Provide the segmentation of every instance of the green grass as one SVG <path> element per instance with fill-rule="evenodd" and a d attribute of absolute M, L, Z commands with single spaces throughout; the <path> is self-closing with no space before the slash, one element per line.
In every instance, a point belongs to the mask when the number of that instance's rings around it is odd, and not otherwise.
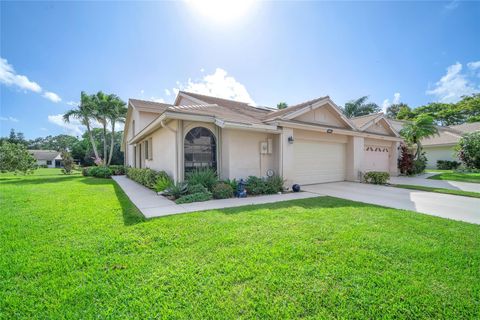
<path fill-rule="evenodd" d="M 400 188 L 416 190 L 432 192 L 439 193 L 455 195 L 470 197 L 476 198 L 480 198 L 480 193 L 467 191 L 457 190 L 442 188 L 429 187 L 416 185 L 412 185 L 396 184 L 397 185 L 392 185 L 392 186 Z"/>
<path fill-rule="evenodd" d="M 428 178 L 428 179 L 441 180 L 447 180 L 465 182 L 476 183 L 480 183 L 480 173 L 460 173 L 449 171 L 451 172 L 446 172 L 435 175 Z"/>
<path fill-rule="evenodd" d="M 480 226 L 431 216 L 327 197 L 170 216 L 146 221 L 113 181 L 79 176 L 63 176 L 56 170 L 44 169 L 31 177 L 0 176 L 0 319 L 81 319 L 104 318 L 142 319 L 163 318 L 206 319 L 256 318 L 261 319 L 314 318 L 451 318 L 480 318 Z"/>

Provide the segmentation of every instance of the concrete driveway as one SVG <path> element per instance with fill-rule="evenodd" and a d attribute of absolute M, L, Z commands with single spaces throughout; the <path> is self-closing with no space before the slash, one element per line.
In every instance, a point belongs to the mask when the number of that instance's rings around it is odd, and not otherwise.
<path fill-rule="evenodd" d="M 450 219 L 480 224 L 480 199 L 436 193 L 403 189 L 399 188 L 374 185 L 351 182 L 337 182 L 304 186 L 303 190 L 314 193 L 379 205 L 393 208 L 409 210 Z"/>
<path fill-rule="evenodd" d="M 436 180 L 426 179 L 431 176 L 436 174 L 424 174 L 424 175 L 412 177 L 401 176 L 395 177 L 391 177 L 389 182 L 392 184 L 403 184 L 423 186 L 429 187 L 450 189 L 454 190 L 458 190 L 476 192 L 480 193 L 480 184 L 476 183 L 461 182 L 455 181 L 440 180 Z"/>

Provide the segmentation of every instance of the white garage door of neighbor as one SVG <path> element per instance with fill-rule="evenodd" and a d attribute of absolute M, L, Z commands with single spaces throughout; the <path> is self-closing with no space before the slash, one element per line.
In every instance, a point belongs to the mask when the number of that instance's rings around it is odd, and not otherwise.
<path fill-rule="evenodd" d="M 366 145 L 364 151 L 364 172 L 373 171 L 378 171 L 389 172 L 389 156 L 391 152 L 390 148 L 384 146 Z"/>
<path fill-rule="evenodd" d="M 338 143 L 321 142 L 301 140 L 294 141 L 294 155 L 293 182 L 300 184 L 309 184 L 329 182 L 340 181 L 344 181 L 346 176 L 346 144 Z"/>

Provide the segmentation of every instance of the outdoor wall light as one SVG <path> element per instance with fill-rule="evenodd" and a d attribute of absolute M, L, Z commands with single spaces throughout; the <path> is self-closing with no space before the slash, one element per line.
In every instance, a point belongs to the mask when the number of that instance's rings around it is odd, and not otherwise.
<path fill-rule="evenodd" d="M 293 136 L 289 136 L 288 138 L 288 142 L 291 144 L 293 144 L 294 140 Z"/>
<path fill-rule="evenodd" d="M 327 131 L 326 132 L 330 134 L 333 133 L 333 129 L 327 129 Z"/>

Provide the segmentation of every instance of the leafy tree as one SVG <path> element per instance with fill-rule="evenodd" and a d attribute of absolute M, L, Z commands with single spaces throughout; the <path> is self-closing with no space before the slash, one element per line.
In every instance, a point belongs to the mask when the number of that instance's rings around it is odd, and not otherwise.
<path fill-rule="evenodd" d="M 23 144 L 19 143 L 11 143 L 5 140 L 0 146 L 0 172 L 13 172 L 15 173 L 20 172 L 24 174 L 28 174 L 33 172 L 36 168 L 36 162 L 35 158 L 31 155 Z"/>
<path fill-rule="evenodd" d="M 461 100 L 456 104 L 457 108 L 457 110 L 462 110 L 465 114 L 466 118 L 466 122 L 475 122 L 480 121 L 480 93 L 476 93 L 469 96 L 463 96 Z"/>
<path fill-rule="evenodd" d="M 45 137 L 41 137 L 28 141 L 28 148 L 32 150 L 54 150 L 58 151 L 65 150 L 72 150 L 73 146 L 78 142 L 78 138 L 64 134 L 53 136 L 49 135 Z"/>
<path fill-rule="evenodd" d="M 61 153 L 61 157 L 63 162 L 63 167 L 62 172 L 65 174 L 71 174 L 71 173 L 74 168 L 74 160 L 69 152 L 65 150 L 64 149 Z"/>
<path fill-rule="evenodd" d="M 24 139 L 24 134 L 20 132 L 16 132 L 13 128 L 10 131 L 9 136 L 7 137 L 1 137 L 0 139 L 0 143 L 7 142 L 17 144 L 21 144 L 26 146 L 28 143 L 28 141 Z"/>
<path fill-rule="evenodd" d="M 409 108 L 407 104 L 403 103 L 399 103 L 397 104 L 393 104 L 386 108 L 386 116 L 392 119 L 397 119 L 397 116 L 401 109 L 402 108 L 406 107 Z"/>
<path fill-rule="evenodd" d="M 88 136 L 89 136 L 91 145 L 96 158 L 98 159 L 99 157 L 96 144 L 93 138 L 91 127 L 91 122 L 95 115 L 95 105 L 93 100 L 91 96 L 82 91 L 81 94 L 81 99 L 80 104 L 77 108 L 69 110 L 65 113 L 63 117 L 65 122 L 69 122 L 71 118 L 76 118 L 86 127 Z"/>
<path fill-rule="evenodd" d="M 421 140 L 428 137 L 438 134 L 438 130 L 436 126 L 432 117 L 424 114 L 419 116 L 412 121 L 406 124 L 400 132 L 400 134 L 409 145 L 416 145 L 416 151 L 414 155 L 414 159 L 420 159 L 422 153 L 422 149 Z"/>
<path fill-rule="evenodd" d="M 474 132 L 469 134 L 465 134 L 460 140 L 456 148 L 457 156 L 461 161 L 467 168 L 476 169 L 480 169 L 480 132 Z"/>
<path fill-rule="evenodd" d="M 344 114 L 349 118 L 366 115 L 374 113 L 380 112 L 381 108 L 376 104 L 367 102 L 369 96 L 364 96 L 354 100 L 352 100 L 346 103 L 343 109 Z"/>
<path fill-rule="evenodd" d="M 397 114 L 396 119 L 401 120 L 409 120 L 414 118 L 415 116 L 415 115 L 412 111 L 412 109 L 407 105 L 401 106 Z"/>
<path fill-rule="evenodd" d="M 286 102 L 281 102 L 277 104 L 277 109 L 279 109 L 279 110 L 287 108 L 288 106 Z"/>
<path fill-rule="evenodd" d="M 127 111 L 126 104 L 121 99 L 116 96 L 113 96 L 112 107 L 108 113 L 108 119 L 110 123 L 111 127 L 111 131 L 110 136 L 111 137 L 110 144 L 110 150 L 107 165 L 111 163 L 114 150 L 115 130 L 115 123 L 124 123 L 126 117 Z"/>

